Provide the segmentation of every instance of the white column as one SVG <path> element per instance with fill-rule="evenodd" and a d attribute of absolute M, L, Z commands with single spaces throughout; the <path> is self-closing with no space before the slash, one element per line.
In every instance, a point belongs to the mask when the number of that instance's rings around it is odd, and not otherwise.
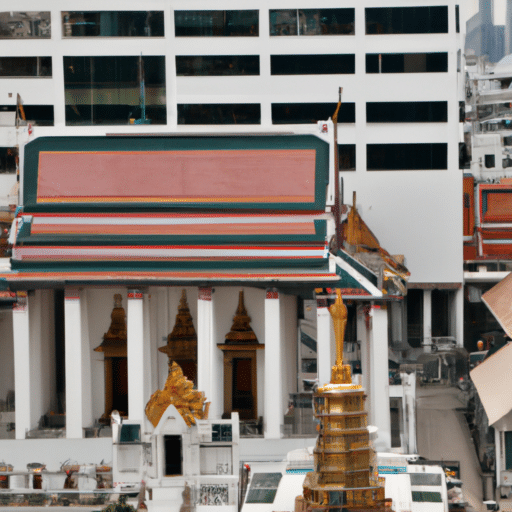
<path fill-rule="evenodd" d="M 66 438 L 83 438 L 83 426 L 90 426 L 91 415 L 86 413 L 91 406 L 90 402 L 91 394 L 86 392 L 87 388 L 87 380 L 84 375 L 86 366 L 84 335 L 82 327 L 83 321 L 82 315 L 83 311 L 82 302 L 84 298 L 84 291 L 76 289 L 66 289 L 64 303 L 65 329 L 65 365 L 66 387 L 65 393 L 66 399 Z"/>
<path fill-rule="evenodd" d="M 129 289 L 128 294 L 127 327 L 127 357 L 128 379 L 128 416 L 130 420 L 143 420 L 145 407 L 147 402 L 147 397 L 145 373 L 147 370 L 147 355 L 144 346 L 145 323 L 144 322 L 144 293 L 139 290 Z"/>
<path fill-rule="evenodd" d="M 458 347 L 464 347 L 464 291 L 462 287 L 455 291 L 454 319 L 455 327 L 455 335 Z"/>
<path fill-rule="evenodd" d="M 28 295 L 27 292 L 17 292 L 17 302 L 14 306 L 13 311 L 14 368 L 15 386 L 15 435 L 16 439 L 25 439 L 26 432 L 31 429 L 32 424 L 31 409 L 31 363 L 30 340 Z"/>
<path fill-rule="evenodd" d="M 221 416 L 224 404 L 219 392 L 223 387 L 223 374 L 216 364 L 219 356 L 215 351 L 218 350 L 215 343 L 213 323 L 213 313 L 214 303 L 212 299 L 212 295 L 213 291 L 211 287 L 198 287 L 198 293 L 197 324 L 197 379 L 198 381 L 197 388 L 205 394 L 206 398 L 210 403 L 210 417 L 216 418 Z"/>
<path fill-rule="evenodd" d="M 361 357 L 362 386 L 367 396 L 366 407 L 369 414 L 368 419 L 369 424 L 373 424 L 373 419 L 371 416 L 371 370 L 370 361 L 369 338 L 369 327 L 371 324 L 371 317 L 369 314 L 369 306 L 365 305 L 357 305 L 357 338 L 360 343 Z"/>
<path fill-rule="evenodd" d="M 318 379 L 319 387 L 331 381 L 331 371 L 335 361 L 335 350 L 334 331 L 332 319 L 328 309 L 326 299 L 317 299 L 317 361 Z"/>
<path fill-rule="evenodd" d="M 430 353 L 431 349 L 432 339 L 431 341 L 432 333 L 432 290 L 423 290 L 423 337 L 424 351 Z"/>
<path fill-rule="evenodd" d="M 281 354 L 281 320 L 280 316 L 281 300 L 278 291 L 271 289 L 267 289 L 265 301 L 265 360 L 264 403 L 264 437 L 267 439 L 279 439 L 281 436 L 281 426 L 283 422 L 284 412 L 282 405 L 282 377 Z"/>
<path fill-rule="evenodd" d="M 385 305 L 374 306 L 371 309 L 372 321 L 370 336 L 370 360 L 372 377 L 371 392 L 372 422 L 378 427 L 377 438 L 375 446 L 378 451 L 388 451 L 391 447 L 391 434 L 390 413 L 389 390 L 388 339 L 388 313 Z"/>

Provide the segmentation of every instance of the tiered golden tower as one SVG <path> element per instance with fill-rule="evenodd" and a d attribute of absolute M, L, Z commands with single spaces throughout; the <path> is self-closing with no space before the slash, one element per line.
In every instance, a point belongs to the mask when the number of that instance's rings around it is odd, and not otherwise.
<path fill-rule="evenodd" d="M 320 421 L 318 438 L 314 453 L 314 471 L 307 474 L 303 486 L 303 495 L 296 500 L 296 512 L 316 511 L 391 512 L 390 500 L 385 500 L 384 487 L 379 483 L 374 451 L 370 445 L 367 423 L 367 413 L 364 408 L 365 395 L 361 386 L 352 384 L 350 365 L 343 365 L 343 353 L 344 333 L 347 320 L 347 310 L 342 300 L 340 291 L 338 289 L 336 302 L 329 309 L 333 319 L 336 343 L 336 364 L 332 368 L 331 383 L 318 388 L 314 396 L 314 414 Z"/>

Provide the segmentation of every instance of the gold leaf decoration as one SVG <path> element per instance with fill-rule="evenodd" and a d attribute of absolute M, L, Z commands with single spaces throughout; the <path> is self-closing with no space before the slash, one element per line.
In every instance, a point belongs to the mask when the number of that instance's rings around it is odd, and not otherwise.
<path fill-rule="evenodd" d="M 169 405 L 174 405 L 181 415 L 188 426 L 194 425 L 197 419 L 206 419 L 208 416 L 209 403 L 202 392 L 198 391 L 193 388 L 193 383 L 184 376 L 181 368 L 176 362 L 172 362 L 166 382 L 164 386 L 163 390 L 158 390 L 152 395 L 145 408 L 146 415 L 155 428 Z"/>

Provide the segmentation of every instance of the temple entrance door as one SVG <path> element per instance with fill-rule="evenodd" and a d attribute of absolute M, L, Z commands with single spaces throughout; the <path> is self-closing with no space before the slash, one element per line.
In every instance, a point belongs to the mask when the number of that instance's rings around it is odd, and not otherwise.
<path fill-rule="evenodd" d="M 104 334 L 102 343 L 94 349 L 97 352 L 103 352 L 104 356 L 105 378 L 105 411 L 98 422 L 105 424 L 110 424 L 110 415 L 113 410 L 117 410 L 123 416 L 127 417 L 128 413 L 128 383 L 127 360 L 127 342 L 126 315 L 124 309 L 121 305 L 123 299 L 119 293 L 114 296 L 114 308 L 111 314 L 111 324 L 108 332 Z"/>
<path fill-rule="evenodd" d="M 128 382 L 127 361 L 127 357 L 111 357 L 112 367 L 111 382 L 106 384 L 108 393 L 112 394 L 112 410 L 118 410 L 123 415 L 127 415 L 128 409 Z"/>
<path fill-rule="evenodd" d="M 233 411 L 238 412 L 241 420 L 252 420 L 258 418 L 257 405 L 257 372 L 256 349 L 261 349 L 265 346 L 260 345 L 244 347 L 240 351 L 241 346 L 236 347 L 223 345 L 218 347 L 224 351 L 224 413 L 229 416 Z"/>

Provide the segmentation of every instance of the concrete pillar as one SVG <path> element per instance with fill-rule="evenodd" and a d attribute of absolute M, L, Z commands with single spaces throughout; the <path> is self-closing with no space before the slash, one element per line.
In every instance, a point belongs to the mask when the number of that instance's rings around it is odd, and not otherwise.
<path fill-rule="evenodd" d="M 455 291 L 455 297 L 453 309 L 454 322 L 455 326 L 455 336 L 458 347 L 464 347 L 464 291 L 462 287 Z"/>
<path fill-rule="evenodd" d="M 91 382 L 91 370 L 90 349 L 88 340 L 87 317 L 87 310 L 84 290 L 72 289 L 66 289 L 64 304 L 65 328 L 65 342 L 66 408 L 66 438 L 83 438 L 83 427 L 92 425 Z"/>
<path fill-rule="evenodd" d="M 372 375 L 370 362 L 369 331 L 371 324 L 370 307 L 362 304 L 357 306 L 357 338 L 360 343 L 361 357 L 362 386 L 367 396 L 366 405 L 368 413 L 368 420 L 369 424 L 373 424 L 371 402 L 372 404 L 371 389 Z"/>
<path fill-rule="evenodd" d="M 281 330 L 281 317 L 280 313 L 282 300 L 278 291 L 274 289 L 267 289 L 265 300 L 265 371 L 264 394 L 265 401 L 264 410 L 264 437 L 267 439 L 279 439 L 281 436 L 281 426 L 283 422 L 284 412 L 282 405 L 282 368 L 281 347 L 282 343 Z"/>
<path fill-rule="evenodd" d="M 391 447 L 391 430 L 390 417 L 389 384 L 388 345 L 388 313 L 385 305 L 374 305 L 371 310 L 372 320 L 370 335 L 370 360 L 372 377 L 371 388 L 371 398 L 372 420 L 378 428 L 377 439 L 374 445 L 378 451 L 389 451 Z"/>
<path fill-rule="evenodd" d="M 197 327 L 197 346 L 198 362 L 197 366 L 198 378 L 198 390 L 203 391 L 207 399 L 210 403 L 210 417 L 215 418 L 219 418 L 222 416 L 224 404 L 223 389 L 223 356 L 222 351 L 217 348 L 217 340 L 215 339 L 214 320 L 214 312 L 215 302 L 213 298 L 213 291 L 212 287 L 199 287 L 198 292 Z M 218 342 L 223 343 L 224 339 Z"/>
<path fill-rule="evenodd" d="M 127 356 L 128 378 L 128 416 L 130 420 L 143 420 L 144 416 L 144 411 L 147 401 L 147 396 L 145 372 L 148 371 L 147 364 L 147 352 L 144 346 L 145 325 L 144 318 L 144 294 L 141 290 L 131 289 L 128 292 L 127 329 Z"/>
<path fill-rule="evenodd" d="M 31 363 L 29 315 L 28 292 L 17 292 L 18 300 L 13 309 L 13 330 L 14 352 L 15 407 L 15 435 L 16 439 L 25 439 L 26 432 L 31 429 L 33 419 L 31 415 Z"/>
<path fill-rule="evenodd" d="M 424 351 L 431 353 L 432 335 L 432 290 L 423 290 L 423 337 Z"/>
<path fill-rule="evenodd" d="M 319 387 L 331 381 L 331 369 L 335 362 L 335 350 L 334 331 L 332 319 L 328 309 L 326 299 L 317 299 L 317 359 L 318 379 Z"/>

